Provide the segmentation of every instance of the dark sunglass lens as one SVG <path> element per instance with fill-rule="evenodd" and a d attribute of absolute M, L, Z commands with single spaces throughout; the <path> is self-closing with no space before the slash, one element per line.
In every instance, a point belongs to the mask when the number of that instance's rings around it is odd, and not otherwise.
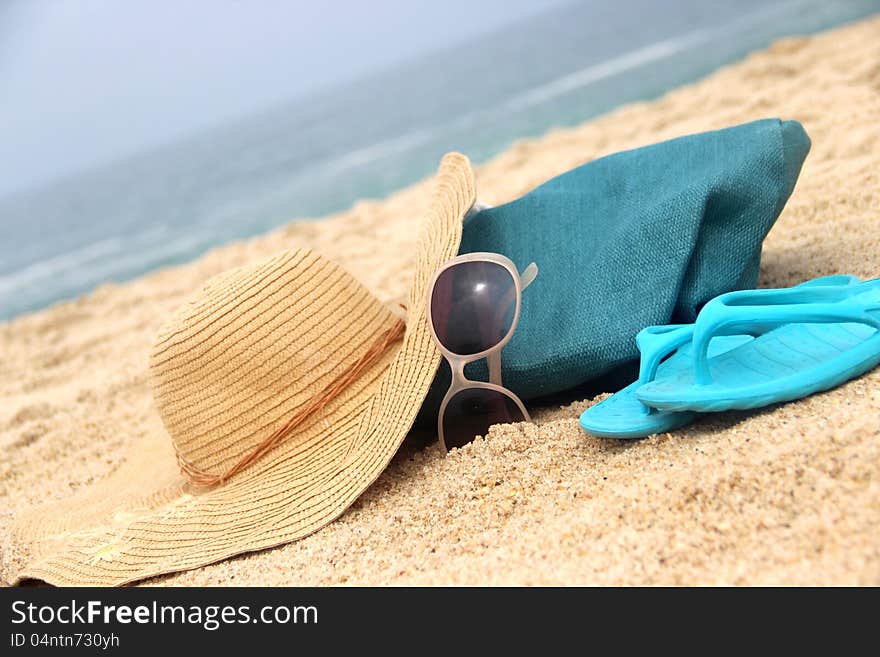
<path fill-rule="evenodd" d="M 460 447 L 470 442 L 477 436 L 485 436 L 492 425 L 524 421 L 525 417 L 517 404 L 511 397 L 497 391 L 479 388 L 468 388 L 458 392 L 449 401 L 443 414 L 443 431 L 444 441 L 447 448 Z"/>
<path fill-rule="evenodd" d="M 440 342 L 451 352 L 461 355 L 470 355 L 484 351 L 498 344 L 510 331 L 516 309 L 516 284 L 510 271 L 498 263 L 484 261 L 470 261 L 457 264 L 444 270 L 437 279 L 432 295 L 431 314 L 434 329 Z"/>

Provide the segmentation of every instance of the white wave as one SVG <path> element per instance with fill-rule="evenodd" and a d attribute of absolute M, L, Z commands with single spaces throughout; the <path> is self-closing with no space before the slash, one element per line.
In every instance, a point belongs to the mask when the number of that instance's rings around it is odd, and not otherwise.
<path fill-rule="evenodd" d="M 507 101 L 503 106 L 509 111 L 520 111 L 544 103 L 557 97 L 655 61 L 690 50 L 698 46 L 708 43 L 724 34 L 737 31 L 767 20 L 778 14 L 787 13 L 794 7 L 803 4 L 802 0 L 797 0 L 785 4 L 758 10 L 718 28 L 696 30 L 687 34 L 658 42 L 585 68 L 534 88 Z"/>
<path fill-rule="evenodd" d="M 117 254 L 123 254 L 143 245 L 156 242 L 168 231 L 166 226 L 156 226 L 127 238 L 115 237 L 99 241 L 60 255 L 54 256 L 27 266 L 4 276 L 0 276 L 0 295 L 36 284 L 51 278 L 69 280 L 74 280 L 83 276 L 79 273 L 85 268 L 92 270 L 101 267 L 100 262 L 107 259 L 116 260 L 123 256 L 113 257 Z"/>
<path fill-rule="evenodd" d="M 122 247 L 122 241 L 118 238 L 109 238 L 61 255 L 56 256 L 34 263 L 5 276 L 0 277 L 0 294 L 8 292 L 51 277 L 61 275 L 106 256 L 119 251 Z"/>
<path fill-rule="evenodd" d="M 381 159 L 413 149 L 427 142 L 433 137 L 429 131 L 414 131 L 409 133 L 359 149 L 323 163 L 320 168 L 323 172 L 332 174 L 369 164 Z"/>
<path fill-rule="evenodd" d="M 173 257 L 190 255 L 211 243 L 211 236 L 206 233 L 199 232 L 186 235 L 174 240 L 158 243 L 150 247 L 131 250 L 101 261 L 73 276 L 71 282 L 73 287 L 88 286 L 116 278 L 123 277 L 149 270 Z"/>

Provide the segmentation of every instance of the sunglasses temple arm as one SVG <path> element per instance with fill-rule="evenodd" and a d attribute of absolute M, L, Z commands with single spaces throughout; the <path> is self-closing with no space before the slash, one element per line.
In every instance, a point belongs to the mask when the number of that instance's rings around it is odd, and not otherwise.
<path fill-rule="evenodd" d="M 501 350 L 499 349 L 487 355 L 490 383 L 501 386 L 502 382 L 501 370 L 502 366 L 501 359 Z"/>
<path fill-rule="evenodd" d="M 520 275 L 521 290 L 524 290 L 534 281 L 538 273 L 538 266 L 532 261 Z"/>

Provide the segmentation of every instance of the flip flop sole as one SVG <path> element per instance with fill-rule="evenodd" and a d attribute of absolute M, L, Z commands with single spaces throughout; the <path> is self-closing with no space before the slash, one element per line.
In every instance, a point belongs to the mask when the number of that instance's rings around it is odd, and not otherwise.
<path fill-rule="evenodd" d="M 580 416 L 580 425 L 585 432 L 596 437 L 615 439 L 639 439 L 650 435 L 674 430 L 692 422 L 696 414 L 692 412 L 653 411 L 648 415 L 645 405 L 638 400 L 635 394 L 641 383 L 635 382 L 613 395 L 589 408 Z"/>
<path fill-rule="evenodd" d="M 637 381 L 588 409 L 580 416 L 580 425 L 585 432 L 596 437 L 616 439 L 639 439 L 653 434 L 672 431 L 692 422 L 697 415 L 692 412 L 669 412 L 649 409 L 637 398 L 636 391 L 643 385 Z M 659 366 L 657 376 L 672 376 L 677 372 L 685 372 L 690 368 L 691 346 L 685 345 Z M 714 339 L 710 344 L 709 353 L 716 356 L 722 354 L 752 341 L 751 336 L 725 336 Z"/>
<path fill-rule="evenodd" d="M 694 385 L 693 369 L 680 369 L 642 386 L 635 392 L 638 399 L 649 406 L 666 411 L 688 411 L 709 412 L 736 409 L 749 409 L 793 400 L 833 388 L 880 365 L 880 330 L 861 324 L 843 323 L 839 324 L 789 324 L 773 330 L 727 353 L 708 358 L 709 369 L 714 383 L 707 385 Z"/>

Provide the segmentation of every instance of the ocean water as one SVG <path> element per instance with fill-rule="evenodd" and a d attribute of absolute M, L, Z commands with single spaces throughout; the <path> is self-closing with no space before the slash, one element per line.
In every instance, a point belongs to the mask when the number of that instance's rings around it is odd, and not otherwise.
<path fill-rule="evenodd" d="M 500 152 L 517 138 L 539 135 L 554 127 L 577 124 L 627 102 L 655 97 L 672 88 L 694 80 L 784 35 L 813 33 L 880 11 L 880 0 L 619 0 L 566 5 L 504 30 L 331 90 L 163 147 L 0 200 L 0 319 L 7 319 L 82 294 L 107 281 L 123 281 L 160 267 L 190 260 L 217 245 L 263 232 L 297 218 L 318 217 L 346 208 L 360 198 L 380 198 L 431 173 L 444 152 L 459 149 L 478 163 Z"/>

